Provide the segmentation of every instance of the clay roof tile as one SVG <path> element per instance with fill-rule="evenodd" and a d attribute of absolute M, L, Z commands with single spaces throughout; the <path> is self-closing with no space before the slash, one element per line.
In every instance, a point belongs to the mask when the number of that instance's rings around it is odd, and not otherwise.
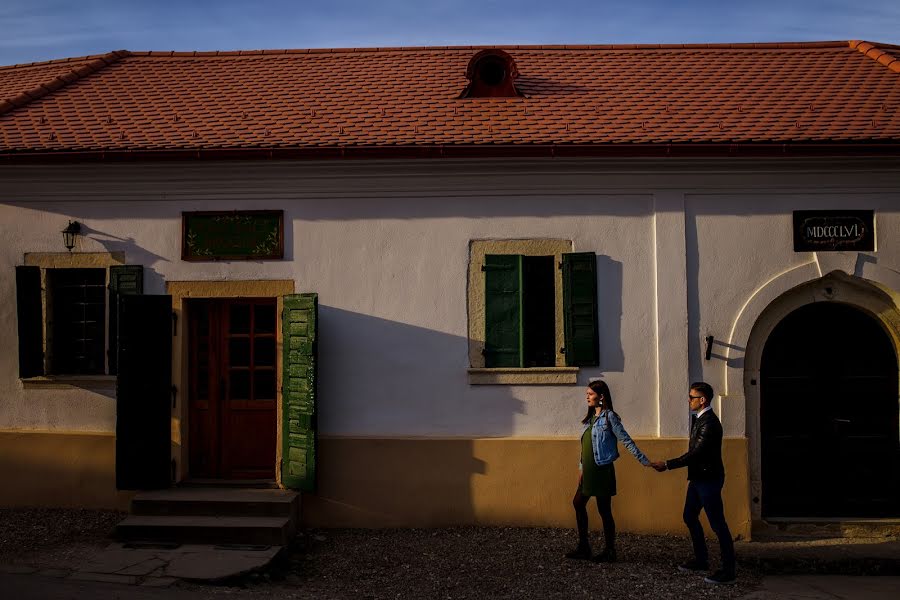
<path fill-rule="evenodd" d="M 231 156 L 233 150 L 270 146 L 293 150 L 296 156 L 315 155 L 330 147 L 367 147 L 367 154 L 397 146 L 427 149 L 439 143 L 445 156 L 451 148 L 530 146 L 551 149 L 555 143 L 597 152 L 605 145 L 644 147 L 662 142 L 698 144 L 800 144 L 815 140 L 835 144 L 860 141 L 897 146 L 900 136 L 900 64 L 898 47 L 859 41 L 819 43 L 501 46 L 515 59 L 523 98 L 461 98 L 467 62 L 484 47 L 370 48 L 181 52 L 127 52 L 0 68 L 0 153 L 118 150 L 201 150 Z M 39 115 L 54 122 L 54 139 L 36 125 Z"/>

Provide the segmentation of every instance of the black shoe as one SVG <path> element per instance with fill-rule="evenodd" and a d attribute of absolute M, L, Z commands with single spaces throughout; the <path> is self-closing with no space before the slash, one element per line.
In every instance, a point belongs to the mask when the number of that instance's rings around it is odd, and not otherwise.
<path fill-rule="evenodd" d="M 605 550 L 591 558 L 591 561 L 595 563 L 609 563 L 616 562 L 616 551 L 614 550 L 605 549 Z"/>
<path fill-rule="evenodd" d="M 734 584 L 736 580 L 735 571 L 719 569 L 713 574 L 705 578 L 704 581 L 711 584 Z"/>
<path fill-rule="evenodd" d="M 571 559 L 587 560 L 591 559 L 591 550 L 589 545 L 584 545 L 580 544 L 575 550 L 566 553 L 565 557 Z"/>
<path fill-rule="evenodd" d="M 696 559 L 691 559 L 685 563 L 678 566 L 678 570 L 682 572 L 689 573 L 694 573 L 704 571 L 708 571 L 709 567 L 708 563 L 700 561 Z"/>

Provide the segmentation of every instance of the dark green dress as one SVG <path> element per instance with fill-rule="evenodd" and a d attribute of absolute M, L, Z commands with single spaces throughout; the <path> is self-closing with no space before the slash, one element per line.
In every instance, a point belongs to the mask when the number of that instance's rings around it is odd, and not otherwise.
<path fill-rule="evenodd" d="M 585 496 L 616 496 L 616 482 L 614 464 L 599 466 L 595 462 L 592 444 L 591 431 L 597 416 L 592 416 L 590 425 L 582 435 L 582 480 L 581 493 Z"/>

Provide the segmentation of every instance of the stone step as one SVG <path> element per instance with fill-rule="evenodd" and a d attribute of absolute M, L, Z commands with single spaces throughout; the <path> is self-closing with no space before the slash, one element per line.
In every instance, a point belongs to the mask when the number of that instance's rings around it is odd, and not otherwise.
<path fill-rule="evenodd" d="M 226 544 L 287 545 L 296 532 L 295 522 L 291 517 L 239 516 L 178 516 L 130 515 L 116 526 L 115 535 L 121 541 L 142 541 L 188 543 L 195 544 Z"/>
<path fill-rule="evenodd" d="M 817 518 L 770 518 L 763 521 L 752 521 L 752 535 L 754 540 L 771 541 L 798 539 L 809 539 L 888 538 L 900 538 L 900 519 L 888 518 L 851 518 L 839 519 Z"/>
<path fill-rule="evenodd" d="M 132 515 L 159 516 L 222 516 L 297 517 L 299 513 L 299 494 L 289 491 L 273 489 L 225 488 L 201 487 L 203 488 L 176 488 L 138 493 L 132 500 L 131 511 Z"/>
<path fill-rule="evenodd" d="M 270 479 L 245 479 L 241 480 L 229 479 L 226 484 L 229 489 L 242 488 L 280 489 L 276 482 Z M 224 481 L 220 479 L 190 478 L 178 482 L 179 488 L 196 488 L 200 487 L 213 488 L 222 488 Z"/>

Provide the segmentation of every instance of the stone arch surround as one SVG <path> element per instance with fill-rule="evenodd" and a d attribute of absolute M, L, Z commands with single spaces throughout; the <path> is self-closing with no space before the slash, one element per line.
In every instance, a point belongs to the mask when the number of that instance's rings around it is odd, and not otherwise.
<path fill-rule="evenodd" d="M 761 286 L 742 308 L 734 323 L 726 346 L 725 385 L 722 396 L 727 398 L 728 419 L 731 425 L 731 435 L 744 433 L 748 440 L 751 517 L 755 520 L 761 519 L 761 459 L 759 414 L 760 404 L 759 376 L 763 350 L 770 334 L 781 320 L 796 309 L 815 302 L 838 302 L 850 305 L 870 315 L 882 325 L 894 344 L 895 353 L 900 354 L 900 272 L 858 259 L 841 261 L 829 256 L 827 260 L 815 260 L 782 273 Z M 822 268 L 827 266 L 837 268 L 823 275 Z"/>

